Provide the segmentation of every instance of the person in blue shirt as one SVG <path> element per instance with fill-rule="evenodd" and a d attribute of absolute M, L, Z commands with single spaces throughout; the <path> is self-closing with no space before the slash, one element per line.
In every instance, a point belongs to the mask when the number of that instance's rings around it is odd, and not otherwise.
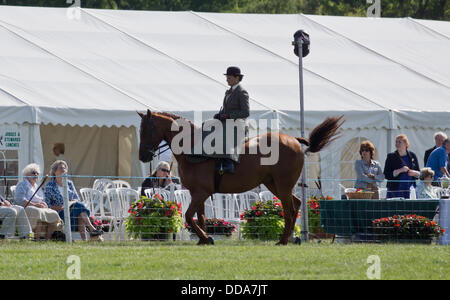
<path fill-rule="evenodd" d="M 89 229 L 90 237 L 97 236 L 104 234 L 102 230 L 97 230 L 89 220 L 90 212 L 83 203 L 79 201 L 79 197 L 72 181 L 68 180 L 68 191 L 70 211 L 71 230 L 74 231 L 78 230 L 83 241 L 87 241 L 86 229 Z M 45 200 L 49 208 L 56 210 L 61 219 L 64 220 L 64 213 L 63 186 L 62 175 L 66 174 L 68 170 L 67 163 L 62 160 L 57 160 L 52 165 L 50 174 L 52 178 L 45 186 Z"/>
<path fill-rule="evenodd" d="M 434 177 L 434 185 L 438 185 L 437 180 L 443 176 L 450 177 L 450 175 L 447 169 L 448 159 L 448 155 L 450 152 L 450 139 L 448 138 L 443 142 L 441 147 L 436 148 L 430 155 L 427 162 L 426 167 L 429 167 L 435 172 Z"/>

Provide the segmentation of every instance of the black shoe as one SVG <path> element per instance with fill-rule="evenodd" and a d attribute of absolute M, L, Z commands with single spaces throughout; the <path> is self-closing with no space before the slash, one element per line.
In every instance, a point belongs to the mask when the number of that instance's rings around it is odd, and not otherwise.
<path fill-rule="evenodd" d="M 1 240 L 5 239 L 5 235 L 0 235 L 0 240 Z"/>
<path fill-rule="evenodd" d="M 230 159 L 224 159 L 222 162 L 222 168 L 223 172 L 227 172 L 233 174 L 234 174 L 235 170 L 234 161 Z"/>
<path fill-rule="evenodd" d="M 101 230 L 95 230 L 89 233 L 91 238 L 92 237 L 103 235 L 104 232 Z"/>

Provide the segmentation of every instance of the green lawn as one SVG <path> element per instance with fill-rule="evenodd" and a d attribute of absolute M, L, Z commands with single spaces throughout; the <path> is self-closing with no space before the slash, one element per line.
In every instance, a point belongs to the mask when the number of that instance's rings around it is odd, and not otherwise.
<path fill-rule="evenodd" d="M 367 258 L 372 255 L 377 255 L 380 259 L 381 279 L 450 279 L 450 248 L 445 246 L 405 244 L 332 244 L 325 242 L 319 244 L 311 242 L 300 245 L 275 246 L 273 242 L 225 241 L 216 241 L 216 246 L 196 246 L 194 242 L 125 242 L 121 243 L 105 242 L 101 244 L 80 242 L 69 245 L 64 243 L 40 242 L 2 241 L 0 245 L 0 279 L 67 279 L 66 273 L 71 264 L 67 264 L 67 258 L 71 255 L 79 256 L 81 262 L 80 271 L 81 279 L 197 279 L 220 280 L 230 279 L 245 280 L 298 279 L 367 279 L 367 271 L 371 264 L 367 263 Z"/>

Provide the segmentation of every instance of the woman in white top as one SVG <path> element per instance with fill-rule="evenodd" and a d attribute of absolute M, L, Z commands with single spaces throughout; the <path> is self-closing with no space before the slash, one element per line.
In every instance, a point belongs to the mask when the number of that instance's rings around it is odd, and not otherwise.
<path fill-rule="evenodd" d="M 36 194 L 35 193 L 38 187 L 37 181 L 40 174 L 40 167 L 36 164 L 29 164 L 22 170 L 22 175 L 26 178 L 16 186 L 15 197 L 15 204 L 25 207 L 25 211 L 26 213 L 34 233 L 35 239 L 39 240 L 42 231 L 45 230 L 45 239 L 49 240 L 57 229 L 61 219 L 56 212 L 48 207 L 45 201 L 43 192 L 41 188 Z M 31 198 L 33 194 L 35 194 L 32 200 Z"/>
<path fill-rule="evenodd" d="M 416 189 L 417 199 L 439 199 L 435 189 L 432 185 L 433 180 L 435 172 L 431 169 L 431 168 L 427 167 L 426 168 L 422 168 L 420 172 L 420 180 L 417 184 Z"/>

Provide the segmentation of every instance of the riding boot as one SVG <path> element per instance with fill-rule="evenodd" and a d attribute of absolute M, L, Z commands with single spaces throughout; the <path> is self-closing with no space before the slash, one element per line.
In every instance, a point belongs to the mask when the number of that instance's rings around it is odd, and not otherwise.
<path fill-rule="evenodd" d="M 233 174 L 234 174 L 235 170 L 234 161 L 230 159 L 227 158 L 222 160 L 222 168 L 223 172 L 227 172 Z"/>

